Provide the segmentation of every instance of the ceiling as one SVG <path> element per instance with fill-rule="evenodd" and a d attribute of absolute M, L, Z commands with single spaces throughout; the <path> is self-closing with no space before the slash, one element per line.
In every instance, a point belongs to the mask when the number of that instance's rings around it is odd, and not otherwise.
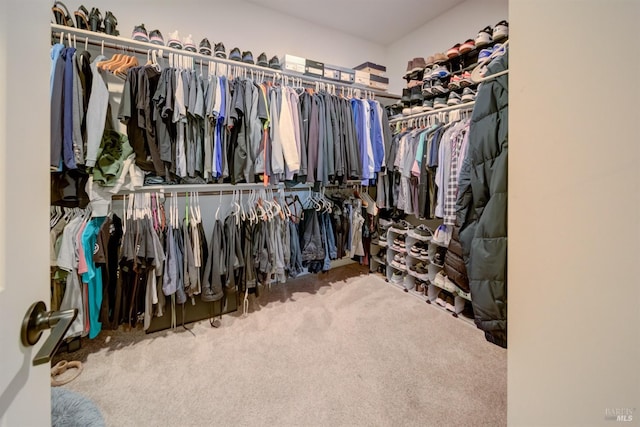
<path fill-rule="evenodd" d="M 399 39 L 465 0 L 310 0 L 247 0 L 248 2 L 304 20 L 347 33 L 360 38 L 386 46 Z"/>

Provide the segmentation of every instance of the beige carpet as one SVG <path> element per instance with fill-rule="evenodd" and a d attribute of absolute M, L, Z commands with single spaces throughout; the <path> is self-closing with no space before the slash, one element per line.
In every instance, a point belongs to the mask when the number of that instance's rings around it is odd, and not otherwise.
<path fill-rule="evenodd" d="M 349 265 L 320 276 L 308 276 L 274 287 L 252 303 L 248 317 L 236 313 L 222 317 L 221 327 L 214 329 L 205 321 L 190 325 L 192 332 L 179 329 L 146 335 L 140 331 L 107 331 L 92 341 L 84 340 L 82 350 L 61 355 L 64 359 L 84 361 L 84 372 L 66 387 L 89 397 L 100 407 L 108 426 L 353 426 L 506 426 L 506 351 L 486 342 L 481 332 L 472 326 L 393 287 L 377 275 L 364 275 L 361 266 Z"/>

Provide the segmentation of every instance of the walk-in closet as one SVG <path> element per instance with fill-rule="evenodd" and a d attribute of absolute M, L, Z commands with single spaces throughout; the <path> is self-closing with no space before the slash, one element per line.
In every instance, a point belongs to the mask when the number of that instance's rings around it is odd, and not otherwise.
<path fill-rule="evenodd" d="M 0 310 L 1 325 L 0 425 L 5 426 L 398 426 L 606 425 L 611 421 L 638 422 L 638 291 L 632 276 L 639 252 L 637 137 L 631 85 L 613 106 L 600 90 L 602 75 L 584 71 L 584 60 L 595 51 L 629 59 L 628 31 L 640 15 L 639 6 L 623 0 L 543 3 L 503 0 L 327 1 L 314 4 L 290 0 L 93 2 L 51 0 L 40 5 L 8 0 L 0 19 L 0 133 L 1 137 Z M 640 63 L 631 58 L 623 68 L 632 76 Z"/>

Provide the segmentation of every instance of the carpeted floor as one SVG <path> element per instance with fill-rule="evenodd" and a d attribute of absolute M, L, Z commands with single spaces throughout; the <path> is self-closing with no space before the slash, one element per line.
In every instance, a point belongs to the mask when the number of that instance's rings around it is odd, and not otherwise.
<path fill-rule="evenodd" d="M 74 353 L 59 355 L 69 360 L 82 360 L 85 371 L 65 387 L 91 398 L 101 410 L 108 426 L 353 426 L 506 426 L 507 351 L 486 342 L 480 330 L 395 288 L 376 275 L 365 275 L 361 266 L 349 265 L 320 276 L 310 275 L 263 292 L 258 301 L 252 299 L 249 316 L 243 318 L 240 313 L 223 316 L 220 328 L 213 329 L 207 320 L 191 325 L 192 331 L 179 329 L 146 335 L 141 331 L 106 331 Z"/>

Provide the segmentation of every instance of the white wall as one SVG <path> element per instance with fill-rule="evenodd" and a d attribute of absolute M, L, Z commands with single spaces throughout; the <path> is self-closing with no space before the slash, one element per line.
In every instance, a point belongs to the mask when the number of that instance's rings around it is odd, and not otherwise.
<path fill-rule="evenodd" d="M 588 426 L 617 424 L 605 420 L 606 408 L 636 408 L 631 425 L 640 425 L 640 210 L 640 168 L 639 85 L 630 83 L 616 91 L 603 88 L 602 72 L 593 72 L 593 62 L 606 58 L 625 58 L 612 68 L 621 80 L 640 75 L 640 62 L 629 42 L 635 39 L 640 10 L 640 2 L 629 0 L 598 1 L 541 0 L 510 2 L 510 38 L 509 281 L 508 420 L 512 426 Z"/>
<path fill-rule="evenodd" d="M 407 83 L 402 77 L 406 71 L 407 62 L 415 57 L 427 57 L 438 52 L 444 52 L 457 43 L 461 43 L 470 38 L 474 39 L 479 31 L 488 25 L 493 27 L 497 22 L 507 18 L 508 12 L 508 0 L 467 0 L 434 19 L 426 23 L 420 28 L 387 46 L 386 62 L 387 68 L 387 75 L 390 80 L 390 92 L 400 94 Z"/>
<path fill-rule="evenodd" d="M 385 62 L 386 54 L 384 47 L 325 27 L 295 18 L 240 0 L 212 0 L 208 1 L 186 0 L 145 0 L 141 1 L 119 0 L 103 0 L 89 3 L 77 0 L 65 2 L 71 13 L 81 4 L 98 6 L 104 17 L 106 10 L 111 10 L 118 20 L 118 28 L 122 36 L 130 39 L 133 26 L 144 23 L 148 31 L 159 29 L 167 42 L 169 33 L 177 29 L 182 37 L 192 34 L 196 46 L 206 36 L 212 44 L 222 41 L 225 45 L 228 54 L 233 47 L 252 51 L 255 61 L 261 52 L 265 51 L 269 58 L 275 55 L 292 54 L 336 65 L 351 67 L 367 60 Z"/>

